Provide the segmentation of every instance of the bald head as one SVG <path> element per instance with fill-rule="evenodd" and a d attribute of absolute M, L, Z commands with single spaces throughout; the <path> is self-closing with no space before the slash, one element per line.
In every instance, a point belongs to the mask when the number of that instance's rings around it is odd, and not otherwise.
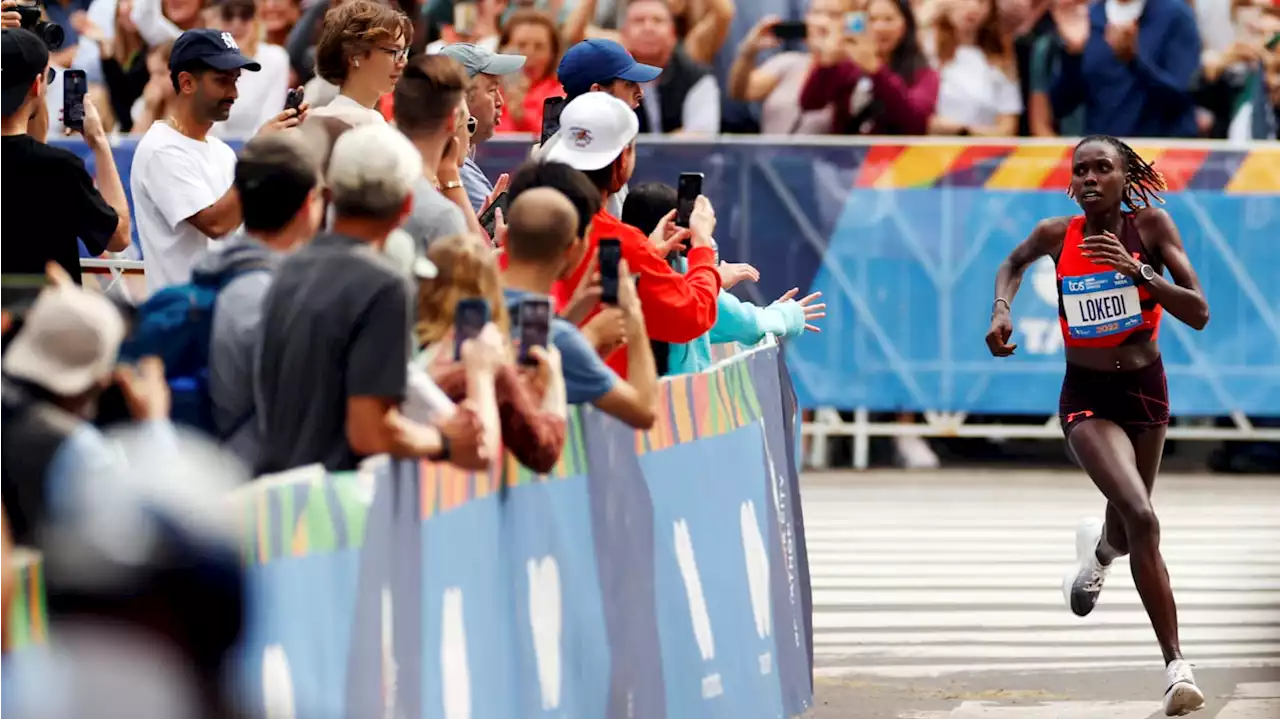
<path fill-rule="evenodd" d="M 541 263 L 558 260 L 577 238 L 579 218 L 573 203 L 562 193 L 550 187 L 536 187 L 521 193 L 510 206 L 508 212 L 508 225 L 507 248 L 512 260 Z"/>

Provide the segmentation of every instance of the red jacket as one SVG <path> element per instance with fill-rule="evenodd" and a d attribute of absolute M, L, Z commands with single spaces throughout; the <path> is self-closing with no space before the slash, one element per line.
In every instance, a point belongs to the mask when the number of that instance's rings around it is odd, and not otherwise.
<path fill-rule="evenodd" d="M 712 248 L 694 248 L 688 254 L 688 271 L 683 275 L 675 271 L 656 251 L 645 234 L 615 218 L 602 209 L 593 219 L 590 228 L 587 251 L 582 262 L 563 285 L 570 291 L 578 286 L 591 260 L 598 252 L 600 238 L 617 238 L 620 242 L 622 257 L 638 280 L 637 288 L 648 333 L 652 340 L 673 343 L 688 343 L 710 331 L 717 318 L 717 302 L 722 283 L 715 264 L 715 254 Z M 627 377 L 627 353 L 624 347 L 604 359 L 623 378 Z M 588 315 L 588 321 L 602 309 L 598 306 Z"/>

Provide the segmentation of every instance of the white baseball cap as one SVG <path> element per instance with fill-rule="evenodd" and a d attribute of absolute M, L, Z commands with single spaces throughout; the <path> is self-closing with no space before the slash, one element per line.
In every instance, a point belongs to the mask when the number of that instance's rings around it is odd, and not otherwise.
<path fill-rule="evenodd" d="M 29 310 L 22 328 L 13 339 L 3 358 L 3 369 L 8 376 L 31 383 L 61 397 L 73 397 L 86 391 L 113 371 L 125 332 L 124 320 L 119 311 L 106 297 L 75 287 L 58 287 L 44 290 Z"/>
<path fill-rule="evenodd" d="M 638 135 L 639 130 L 638 117 L 629 105 L 605 92 L 588 92 L 570 101 L 564 108 L 560 116 L 560 130 L 550 139 L 543 160 L 551 162 L 561 162 L 581 171 L 593 171 L 607 166 L 619 157 Z"/>

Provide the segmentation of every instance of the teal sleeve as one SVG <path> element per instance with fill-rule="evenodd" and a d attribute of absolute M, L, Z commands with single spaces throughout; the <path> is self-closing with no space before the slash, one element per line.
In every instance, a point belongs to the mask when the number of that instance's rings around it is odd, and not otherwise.
<path fill-rule="evenodd" d="M 791 319 L 785 303 L 776 303 L 763 308 L 741 300 L 728 292 L 722 291 L 718 297 L 717 320 L 710 333 L 710 339 L 713 344 L 728 342 L 735 342 L 750 346 L 762 340 L 766 334 L 773 334 L 780 337 L 789 334 Z M 801 333 L 803 330 L 803 311 L 796 302 L 791 301 L 798 313 Z"/>

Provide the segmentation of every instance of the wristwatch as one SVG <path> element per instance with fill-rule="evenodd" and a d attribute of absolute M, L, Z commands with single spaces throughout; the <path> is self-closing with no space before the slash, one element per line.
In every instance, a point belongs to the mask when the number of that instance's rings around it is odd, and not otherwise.
<path fill-rule="evenodd" d="M 1144 284 L 1152 282 L 1156 278 L 1157 274 L 1151 265 L 1144 263 L 1139 266 L 1139 273 L 1138 284 Z"/>
<path fill-rule="evenodd" d="M 458 180 L 453 180 L 441 183 L 440 187 L 441 191 L 446 191 L 463 187 L 463 183 Z"/>

